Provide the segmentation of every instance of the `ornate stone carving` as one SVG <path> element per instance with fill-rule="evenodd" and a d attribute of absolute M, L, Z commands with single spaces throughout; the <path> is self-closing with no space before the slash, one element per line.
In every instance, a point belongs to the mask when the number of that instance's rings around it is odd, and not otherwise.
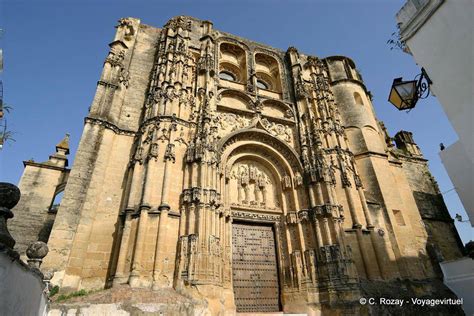
<path fill-rule="evenodd" d="M 293 47 L 295 46 L 291 46 L 287 49 L 287 53 L 293 53 L 298 54 L 298 52 L 297 48 Z"/>
<path fill-rule="evenodd" d="M 303 99 L 312 97 L 311 96 L 310 91 L 312 90 L 310 84 L 306 83 L 301 79 L 298 79 L 295 84 L 295 89 L 296 97 L 299 99 Z"/>
<path fill-rule="evenodd" d="M 303 178 L 299 172 L 300 171 L 296 171 L 294 181 L 294 185 L 295 187 L 299 187 L 299 186 L 303 185 Z"/>
<path fill-rule="evenodd" d="M 231 200 L 234 205 L 247 205 L 256 208 L 264 208 L 271 209 L 279 206 L 279 204 L 272 178 L 268 170 L 258 163 L 248 161 L 250 162 L 239 162 L 232 167 L 230 174 L 230 183 L 231 187 L 236 187 L 236 192 L 232 190 L 232 198 Z"/>
<path fill-rule="evenodd" d="M 231 113 L 227 113 L 223 112 L 218 114 L 216 118 L 219 126 L 218 134 L 223 136 L 232 132 L 250 125 L 251 120 L 248 117 Z"/>
<path fill-rule="evenodd" d="M 164 156 L 165 161 L 166 160 L 171 160 L 174 164 L 175 160 L 175 145 L 171 143 L 168 143 L 166 149 Z"/>
<path fill-rule="evenodd" d="M 130 40 L 133 36 L 135 33 L 132 20 L 131 20 L 128 18 L 122 18 L 118 20 L 118 24 L 116 27 L 116 28 L 123 29 L 123 35 L 125 40 Z"/>
<path fill-rule="evenodd" d="M 261 120 L 262 124 L 270 134 L 279 138 L 283 140 L 288 143 L 292 143 L 293 134 L 292 129 L 289 127 L 279 123 L 271 122 L 265 118 Z"/>
<path fill-rule="evenodd" d="M 180 28 L 183 30 L 187 31 L 191 31 L 191 20 L 184 16 L 180 16 L 173 18 L 167 22 L 164 26 L 164 28 L 168 28 L 173 30 L 176 31 Z"/>
<path fill-rule="evenodd" d="M 150 146 L 149 156 L 156 159 L 158 156 L 159 151 L 158 153 L 159 146 L 158 143 L 152 143 Z"/>
<path fill-rule="evenodd" d="M 130 76 L 129 72 L 122 68 L 120 72 L 119 78 L 119 82 L 126 88 L 128 88 Z"/>
<path fill-rule="evenodd" d="M 309 213 L 309 211 L 307 210 L 302 210 L 298 212 L 298 220 L 301 222 L 308 222 L 310 218 Z"/>
<path fill-rule="evenodd" d="M 246 141 L 249 140 L 254 140 L 265 143 L 270 146 L 284 155 L 288 162 L 291 166 L 293 170 L 301 170 L 303 169 L 298 157 L 295 153 L 290 147 L 285 145 L 281 143 L 279 139 L 275 139 L 272 135 L 269 135 L 261 133 L 254 133 L 250 130 L 235 135 L 229 139 L 227 141 L 224 145 L 219 148 L 221 154 L 226 148 L 228 146 L 240 140 Z"/>
<path fill-rule="evenodd" d="M 331 217 L 338 218 L 340 214 L 341 212 L 342 214 L 342 206 L 338 205 L 325 204 L 323 205 L 318 205 L 314 206 L 310 211 L 309 209 L 309 216 L 314 219 L 316 219 L 318 215 L 319 216 Z"/>
<path fill-rule="evenodd" d="M 354 181 L 356 188 L 362 188 L 363 186 L 360 176 L 356 174 L 354 174 Z"/>
<path fill-rule="evenodd" d="M 313 67 L 316 69 L 324 69 L 325 67 L 324 63 L 318 58 L 314 56 L 308 56 L 307 59 L 307 61 L 305 65 L 307 67 Z"/>
<path fill-rule="evenodd" d="M 291 180 L 290 176 L 286 175 L 282 177 L 282 186 L 283 190 L 291 189 L 292 185 L 291 187 Z"/>
<path fill-rule="evenodd" d="M 286 220 L 287 224 L 297 224 L 298 222 L 298 216 L 296 212 L 288 212 L 287 217 L 286 215 Z"/>
<path fill-rule="evenodd" d="M 112 50 L 107 57 L 105 61 L 107 63 L 114 67 L 118 67 L 122 68 L 123 66 L 123 62 L 125 55 L 125 50 L 121 49 L 116 51 Z"/>
<path fill-rule="evenodd" d="M 197 63 L 197 67 L 199 71 L 205 71 L 209 72 L 212 76 L 215 72 L 215 67 L 214 58 L 212 55 L 208 54 L 205 55 L 200 57 Z"/>
<path fill-rule="evenodd" d="M 232 218 L 245 219 L 263 220 L 266 221 L 279 222 L 281 218 L 281 216 L 280 215 L 268 214 L 253 212 L 252 212 L 234 210 L 230 213 L 232 214 Z"/>
<path fill-rule="evenodd" d="M 385 126 L 385 125 L 383 121 L 378 121 L 379 126 L 383 133 L 385 142 L 388 148 L 394 148 L 393 139 L 394 138 L 390 137 L 388 130 Z"/>
<path fill-rule="evenodd" d="M 89 117 L 86 117 L 85 120 L 86 123 L 102 126 L 113 131 L 116 134 L 120 135 L 135 136 L 136 132 L 134 131 L 122 129 L 111 123 L 103 120 Z"/>

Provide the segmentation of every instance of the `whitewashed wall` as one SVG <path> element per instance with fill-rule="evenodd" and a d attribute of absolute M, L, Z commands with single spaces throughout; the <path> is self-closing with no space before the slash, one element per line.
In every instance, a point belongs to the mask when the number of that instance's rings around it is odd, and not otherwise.
<path fill-rule="evenodd" d="M 474 156 L 474 45 L 473 37 L 474 31 L 474 4 L 472 0 L 409 0 L 397 15 L 397 22 L 401 23 L 401 35 L 420 68 L 424 67 L 433 82 L 431 89 L 442 105 L 446 114 L 458 135 L 459 141 L 441 153 L 441 157 L 473 226 L 474 220 L 474 199 L 473 188 L 474 170 L 473 166 Z"/>

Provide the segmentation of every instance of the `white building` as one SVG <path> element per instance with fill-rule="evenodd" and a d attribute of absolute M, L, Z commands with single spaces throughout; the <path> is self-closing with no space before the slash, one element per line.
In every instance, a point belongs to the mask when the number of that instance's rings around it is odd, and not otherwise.
<path fill-rule="evenodd" d="M 440 102 L 459 138 L 457 142 L 447 147 L 440 155 L 443 162 L 470 219 L 472 226 L 474 222 L 474 196 L 473 192 L 474 174 L 474 127 L 473 123 L 474 115 L 473 107 L 474 103 L 474 43 L 473 39 L 474 27 L 474 2 L 470 0 L 408 0 L 398 13 L 396 17 L 400 27 L 400 37 L 405 44 L 419 66 L 424 68 L 433 82 L 431 90 Z"/>
<path fill-rule="evenodd" d="M 400 28 L 400 40 L 405 43 L 407 51 L 412 54 L 417 64 L 425 69 L 432 82 L 431 91 L 438 98 L 458 136 L 458 141 L 450 145 L 444 150 L 440 152 L 440 156 L 461 200 L 472 225 L 474 221 L 474 126 L 473 122 L 474 116 L 474 43 L 473 39 L 474 27 L 474 0 L 408 0 L 397 14 L 396 18 Z M 444 283 L 460 297 L 464 299 L 463 308 L 467 315 L 474 315 L 474 295 L 472 289 L 474 277 L 474 260 L 467 257 L 459 260 L 441 262 L 441 268 L 444 274 Z"/>

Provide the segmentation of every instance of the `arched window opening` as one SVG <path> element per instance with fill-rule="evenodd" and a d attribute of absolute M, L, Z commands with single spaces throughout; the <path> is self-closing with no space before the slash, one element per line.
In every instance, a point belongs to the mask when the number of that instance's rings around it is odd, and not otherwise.
<path fill-rule="evenodd" d="M 49 212 L 55 213 L 58 211 L 63 195 L 64 191 L 60 191 L 55 195 L 53 200 L 49 209 Z"/>
<path fill-rule="evenodd" d="M 221 71 L 219 74 L 219 78 L 225 80 L 232 81 L 236 81 L 236 77 L 231 73 L 227 71 Z"/>
<path fill-rule="evenodd" d="M 256 84 L 258 88 L 263 89 L 264 89 L 268 90 L 269 88 L 268 84 L 267 84 L 263 81 L 259 79 L 258 78 Z"/>
<path fill-rule="evenodd" d="M 355 104 L 360 105 L 364 105 L 361 95 L 357 92 L 354 92 L 354 96 Z"/>
<path fill-rule="evenodd" d="M 277 60 L 271 56 L 261 53 L 257 53 L 255 56 L 255 68 L 258 80 L 257 81 L 257 86 L 260 88 L 273 91 L 274 92 L 281 93 L 282 89 L 281 86 L 281 82 L 280 69 L 279 64 Z M 266 85 L 266 88 L 264 88 L 259 85 L 259 80 L 261 84 Z"/>
<path fill-rule="evenodd" d="M 275 86 L 276 84 L 275 79 L 266 73 L 262 72 L 257 72 L 256 75 L 257 79 L 256 83 L 257 87 L 261 89 L 272 90 L 274 91 L 275 90 Z"/>
<path fill-rule="evenodd" d="M 219 78 L 225 80 L 241 83 L 246 83 L 247 79 L 246 71 L 247 67 L 246 60 L 246 52 L 239 46 L 233 44 L 227 43 L 223 43 L 220 45 L 219 60 Z"/>

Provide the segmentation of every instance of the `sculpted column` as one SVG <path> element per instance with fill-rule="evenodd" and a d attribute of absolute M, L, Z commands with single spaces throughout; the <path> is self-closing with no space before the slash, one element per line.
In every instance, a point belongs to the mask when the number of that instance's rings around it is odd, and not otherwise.
<path fill-rule="evenodd" d="M 118 261 L 117 263 L 116 274 L 114 278 L 114 285 L 122 284 L 127 282 L 128 276 L 125 270 L 126 260 L 128 253 L 130 238 L 131 227 L 132 217 L 132 210 L 126 210 L 124 217 L 124 224 L 122 232 L 122 238 L 119 253 Z"/>
<path fill-rule="evenodd" d="M 145 240 L 147 230 L 148 226 L 148 212 L 151 208 L 150 203 L 151 190 L 152 188 L 151 184 L 153 181 L 153 164 L 152 160 L 148 160 L 146 170 L 145 180 L 143 193 L 142 202 L 139 209 L 139 218 L 136 241 L 135 244 L 135 251 L 131 274 L 130 273 L 129 283 L 131 287 L 139 287 L 140 283 L 139 279 L 140 277 L 140 273 L 143 269 L 143 256 Z"/>
<path fill-rule="evenodd" d="M 148 213 L 149 207 L 142 207 L 140 211 L 140 216 L 138 226 L 137 238 L 136 242 L 135 253 L 135 257 L 132 265 L 132 269 L 129 280 L 130 287 L 139 287 L 139 281 L 140 271 L 143 269 L 142 262 L 144 242 L 146 231 L 148 219 Z"/>
<path fill-rule="evenodd" d="M 162 275 L 163 265 L 164 255 L 167 227 L 168 215 L 170 208 L 168 201 L 169 197 L 170 176 L 171 168 L 170 164 L 175 162 L 175 157 L 173 139 L 173 131 L 177 130 L 175 120 L 173 116 L 173 120 L 170 125 L 169 130 L 169 142 L 164 157 L 165 163 L 161 198 L 161 202 L 159 208 L 160 213 L 158 233 L 156 245 L 154 266 L 153 275 L 153 289 L 156 290 L 163 286 L 168 286 L 172 283 Z"/>
<path fill-rule="evenodd" d="M 124 221 L 119 252 L 117 263 L 116 274 L 114 278 L 114 285 L 126 283 L 130 275 L 130 270 L 126 271 L 126 262 L 129 252 L 130 244 L 133 240 L 133 236 L 131 236 L 131 228 L 134 220 L 133 215 L 140 200 L 139 194 L 142 188 L 141 186 L 143 181 L 144 176 L 143 173 L 144 169 L 142 165 L 142 159 L 141 154 L 135 156 L 132 161 L 133 165 L 133 172 L 131 176 L 132 177 L 128 199 L 127 206 L 124 211 Z"/>

